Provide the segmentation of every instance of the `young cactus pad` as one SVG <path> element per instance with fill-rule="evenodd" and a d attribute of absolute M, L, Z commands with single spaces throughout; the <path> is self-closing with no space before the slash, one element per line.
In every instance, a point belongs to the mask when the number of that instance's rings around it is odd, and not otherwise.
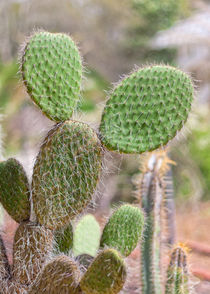
<path fill-rule="evenodd" d="M 134 72 L 129 76 L 122 80 L 113 90 L 107 102 L 103 112 L 100 128 L 102 142 L 108 149 L 125 153 L 140 153 L 153 150 L 164 145 L 176 135 L 176 132 L 180 130 L 187 119 L 191 106 L 194 91 L 192 82 L 188 75 L 177 69 L 169 66 L 163 66 L 153 66 L 142 68 Z"/>
<path fill-rule="evenodd" d="M 68 35 L 59 33 L 55 34 L 41 31 L 36 33 L 29 38 L 24 48 L 21 63 L 21 67 L 22 77 L 28 92 L 33 101 L 34 101 L 49 118 L 55 121 L 63 121 L 67 120 L 71 117 L 74 110 L 77 105 L 80 96 L 80 92 L 82 75 L 82 64 L 80 55 L 77 47 L 73 41 Z"/>
<path fill-rule="evenodd" d="M 142 211 L 138 208 L 127 204 L 123 205 L 113 213 L 105 227 L 101 239 L 101 247 L 109 246 L 108 247 L 117 249 L 123 256 L 128 256 L 133 251 L 137 244 L 142 234 L 144 223 L 144 217 Z"/>
<path fill-rule="evenodd" d="M 16 159 L 11 158 L 6 161 L 0 162 L 0 201 L 9 214 L 16 222 L 20 222 L 29 219 L 30 215 L 30 199 L 29 201 L 30 196 L 29 183 L 26 175 L 24 170 L 22 166 Z"/>
<path fill-rule="evenodd" d="M 87 254 L 93 256 L 95 256 L 99 247 L 100 237 L 100 227 L 94 216 L 90 214 L 88 214 L 81 218 L 80 221 L 77 223 L 74 234 L 73 250 L 74 256 L 77 256 L 83 254 Z"/>
<path fill-rule="evenodd" d="M 68 224 L 70 220 L 83 211 L 90 202 L 93 196 L 98 180 L 101 168 L 101 144 L 95 132 L 86 124 L 80 122 L 68 121 L 67 122 L 56 125 L 48 134 L 41 148 L 36 160 L 33 173 L 32 184 L 32 198 L 35 212 L 40 224 L 42 224 L 51 229 L 57 229 Z"/>
<path fill-rule="evenodd" d="M 36 294 L 40 293 L 51 294 L 77 294 L 81 293 L 78 288 L 78 285 L 80 277 L 80 271 L 76 263 L 69 257 L 64 255 L 61 255 L 56 257 L 47 264 L 29 291 L 29 294 Z"/>
<path fill-rule="evenodd" d="M 108 249 L 101 252 L 96 258 L 90 266 L 82 278 L 80 282 L 80 286 L 82 290 L 85 294 L 115 294 L 119 293 L 123 286 L 125 281 L 126 275 L 125 263 L 122 258 L 116 250 L 112 249 Z"/>

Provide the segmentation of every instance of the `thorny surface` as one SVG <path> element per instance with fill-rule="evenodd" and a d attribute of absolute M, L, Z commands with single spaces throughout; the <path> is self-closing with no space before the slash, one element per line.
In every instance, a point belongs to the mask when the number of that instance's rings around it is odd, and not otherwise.
<path fill-rule="evenodd" d="M 180 208 L 177 209 L 177 238 L 179 241 L 186 242 L 190 240 L 193 241 L 199 242 L 206 245 L 210 244 L 209 226 L 210 220 L 210 214 L 209 203 L 204 203 L 202 204 L 196 204 L 196 207 Z M 125 286 L 121 292 L 121 294 L 135 294 L 139 293 L 139 251 L 138 246 L 126 260 L 126 262 L 128 265 L 128 278 Z M 17 225 L 7 214 L 6 216 L 4 226 L 0 229 L 4 232 L 3 237 L 8 249 L 8 255 L 10 263 L 12 259 L 11 251 L 13 238 Z M 210 256 L 208 257 L 192 252 L 189 255 L 189 259 L 190 267 L 192 271 L 197 270 L 201 270 L 210 275 Z M 195 279 L 196 283 L 196 294 L 210 294 L 210 282 L 206 281 L 202 281 L 199 283 L 198 279 Z"/>

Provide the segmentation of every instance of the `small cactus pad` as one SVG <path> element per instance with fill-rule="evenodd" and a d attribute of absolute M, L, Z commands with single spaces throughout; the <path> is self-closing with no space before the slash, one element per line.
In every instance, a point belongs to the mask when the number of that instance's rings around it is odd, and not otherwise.
<path fill-rule="evenodd" d="M 62 228 L 61 229 L 56 231 L 54 235 L 55 239 L 56 247 L 58 250 L 60 252 L 68 254 L 69 252 L 73 247 L 73 238 L 74 240 L 73 231 L 73 227 L 71 223 L 69 223 L 66 227 Z"/>
<path fill-rule="evenodd" d="M 36 225 L 32 223 L 28 222 L 22 222 L 15 233 L 13 251 L 13 275 L 15 280 L 20 283 L 24 285 L 30 285 L 42 268 L 44 264 L 52 251 L 53 245 L 53 233 L 48 229 L 42 226 Z"/>
<path fill-rule="evenodd" d="M 187 261 L 187 255 L 186 248 L 182 245 L 181 244 L 174 248 L 174 249 L 171 254 L 170 264 L 169 264 L 167 272 L 167 278 L 165 290 L 165 294 L 171 294 L 175 293 L 180 294 L 188 294 L 192 293 L 190 288 L 188 268 Z"/>
<path fill-rule="evenodd" d="M 94 216 L 90 214 L 86 215 L 80 219 L 76 226 L 74 234 L 74 243 L 73 248 L 74 256 L 77 256 L 83 254 L 87 254 L 93 256 L 95 256 L 99 247 L 100 237 L 100 227 Z"/>
<path fill-rule="evenodd" d="M 24 170 L 22 166 L 16 159 L 11 158 L 6 161 L 0 162 L 0 200 L 3 206 L 7 211 L 12 218 L 17 222 L 22 222 L 20 221 L 28 220 L 30 216 L 30 193 L 28 180 Z"/>
<path fill-rule="evenodd" d="M 90 202 L 93 196 L 98 180 L 101 167 L 101 144 L 95 132 L 86 124 L 80 122 L 68 121 L 67 122 L 58 124 L 48 134 L 40 150 L 35 163 L 32 181 L 32 198 L 35 212 L 39 222 L 47 227 L 51 229 L 58 229 L 68 224 L 70 220 L 83 211 Z"/>
<path fill-rule="evenodd" d="M 101 247 L 109 246 L 108 247 L 117 249 L 123 256 L 128 256 L 135 248 L 142 234 L 144 223 L 144 218 L 143 214 L 140 209 L 131 205 L 126 204 L 117 209 L 112 215 L 104 228 L 103 233 L 101 239 Z"/>
<path fill-rule="evenodd" d="M 124 284 L 126 277 L 126 273 L 125 264 L 122 258 L 116 250 L 112 249 L 108 249 L 101 252 L 96 258 L 90 266 L 82 278 L 80 282 L 80 286 L 82 290 L 85 294 L 117 294 L 122 288 Z"/>
<path fill-rule="evenodd" d="M 80 277 L 80 271 L 76 263 L 72 259 L 65 255 L 61 255 L 56 257 L 47 264 L 46 265 L 41 273 L 37 278 L 29 291 L 29 294 L 45 293 L 46 294 L 68 294 L 66 293 L 73 294 L 80 293 L 78 290 L 78 285 Z"/>
<path fill-rule="evenodd" d="M 164 145 L 175 136 L 177 132 L 181 129 L 187 118 L 190 110 L 194 92 L 193 85 L 189 76 L 177 69 L 169 66 L 149 66 L 134 72 L 119 83 L 112 92 L 107 102 L 103 112 L 100 128 L 102 142 L 108 149 L 125 153 L 140 153 L 153 150 Z"/>
<path fill-rule="evenodd" d="M 38 32 L 30 37 L 24 48 L 21 63 L 22 76 L 28 92 L 32 99 L 51 120 L 58 121 L 65 121 L 71 117 L 80 97 L 80 93 L 82 74 L 82 64 L 80 55 L 77 47 L 73 41 L 68 35 L 59 33 L 58 34 L 46 32 Z"/>

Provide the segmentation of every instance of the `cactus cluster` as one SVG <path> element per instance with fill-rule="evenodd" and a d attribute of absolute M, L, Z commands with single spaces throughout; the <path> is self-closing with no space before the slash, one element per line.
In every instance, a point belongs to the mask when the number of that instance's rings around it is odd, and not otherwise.
<path fill-rule="evenodd" d="M 21 59 L 21 69 L 23 81 L 30 96 L 46 116 L 56 122 L 45 138 L 35 161 L 31 185 L 21 164 L 13 158 L 0 163 L 0 201 L 13 219 L 19 223 L 14 239 L 13 252 L 13 263 L 9 266 L 3 241 L 0 238 L 0 292 L 13 294 L 17 293 L 28 294 L 42 293 L 51 294 L 56 293 L 113 294 L 121 292 L 126 279 L 126 267 L 124 258 L 130 255 L 140 241 L 141 251 L 141 268 L 142 290 L 145 294 L 162 293 L 160 262 L 161 251 L 162 211 L 164 195 L 162 177 L 164 173 L 159 158 L 148 164 L 149 169 L 144 172 L 142 180 L 141 207 L 125 204 L 117 208 L 108 220 L 96 244 L 96 251 L 91 254 L 82 246 L 78 252 L 79 225 L 75 227 L 75 222 L 93 200 L 101 173 L 103 154 L 106 148 L 118 152 L 139 154 L 146 151 L 150 151 L 165 145 L 176 135 L 187 119 L 193 97 L 193 86 L 191 80 L 185 73 L 170 66 L 158 65 L 140 68 L 121 81 L 112 91 L 105 106 L 98 133 L 83 122 L 75 121 L 72 117 L 77 108 L 81 93 L 82 63 L 78 48 L 70 37 L 64 34 L 55 34 L 39 31 L 32 35 L 23 47 Z M 176 289 L 165 293 L 190 293 L 175 290 L 187 283 L 185 265 L 180 265 L 183 260 L 181 249 L 176 249 L 168 270 L 168 280 L 166 289 Z M 90 236 L 92 232 L 87 229 Z"/>

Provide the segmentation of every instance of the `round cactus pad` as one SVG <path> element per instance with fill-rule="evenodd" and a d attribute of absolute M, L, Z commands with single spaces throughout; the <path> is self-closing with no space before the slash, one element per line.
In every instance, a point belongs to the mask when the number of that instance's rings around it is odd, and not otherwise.
<path fill-rule="evenodd" d="M 115 294 L 119 293 L 123 286 L 126 278 L 126 273 L 125 262 L 121 256 L 116 250 L 112 249 L 106 249 L 99 254 L 92 263 L 89 267 L 86 272 L 83 276 L 80 282 L 80 286 L 82 290 L 85 294 Z"/>
<path fill-rule="evenodd" d="M 139 69 L 124 79 L 114 88 L 107 102 L 103 112 L 100 128 L 102 142 L 108 149 L 125 153 L 135 153 L 139 154 L 146 151 L 150 151 L 164 145 L 176 135 L 177 131 L 180 130 L 187 119 L 193 98 L 194 90 L 192 82 L 189 76 L 177 69 L 169 66 L 152 66 Z"/>
<path fill-rule="evenodd" d="M 56 125 L 48 134 L 41 148 L 36 160 L 33 173 L 32 184 L 32 198 L 35 212 L 40 223 L 51 229 L 57 229 L 68 224 L 71 219 L 76 215 L 82 212 L 90 202 L 93 196 L 98 180 L 101 168 L 101 144 L 95 132 L 86 124 L 80 122 L 68 121 L 67 122 Z"/>
<path fill-rule="evenodd" d="M 29 39 L 24 48 L 21 63 L 22 76 L 28 92 L 32 99 L 50 119 L 58 122 L 67 120 L 71 117 L 80 97 L 80 93 L 82 74 L 82 64 L 80 55 L 78 49 L 72 39 L 67 34 L 56 34 L 45 32 L 37 32 Z"/>
<path fill-rule="evenodd" d="M 123 205 L 114 212 L 105 226 L 103 232 L 101 239 L 101 248 L 105 247 L 114 248 L 120 252 L 124 256 L 128 256 L 135 248 L 142 234 L 144 223 L 144 217 L 142 211 L 137 207 L 127 204 Z"/>

